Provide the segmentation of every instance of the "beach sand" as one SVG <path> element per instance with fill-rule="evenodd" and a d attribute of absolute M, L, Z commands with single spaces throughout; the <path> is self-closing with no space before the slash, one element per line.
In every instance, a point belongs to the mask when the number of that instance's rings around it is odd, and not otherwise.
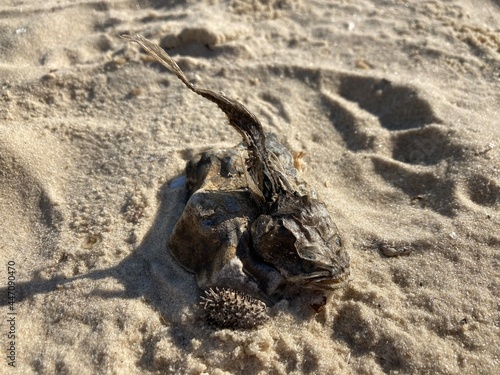
<path fill-rule="evenodd" d="M 128 1 L 50 0 L 42 2 L 7 0 L 0 5 L 0 323 L 1 373 L 38 374 L 241 374 L 494 374 L 500 367 L 500 6 L 498 1 L 332 1 L 278 0 Z M 183 208 L 184 187 L 169 188 L 169 182 L 182 174 L 187 160 L 210 147 L 231 147 L 241 141 L 216 106 L 186 89 L 175 76 L 150 59 L 139 47 L 118 37 L 125 32 L 138 32 L 167 49 L 192 82 L 241 101 L 293 151 L 306 152 L 304 175 L 325 202 L 348 247 L 352 265 L 352 278 L 344 288 L 336 290 L 318 314 L 300 299 L 285 300 L 270 308 L 271 320 L 254 331 L 214 330 L 200 318 L 198 289 L 194 277 L 176 263 L 167 250 L 167 240 Z M 8 299 L 8 280 L 15 286 L 15 300 Z"/>

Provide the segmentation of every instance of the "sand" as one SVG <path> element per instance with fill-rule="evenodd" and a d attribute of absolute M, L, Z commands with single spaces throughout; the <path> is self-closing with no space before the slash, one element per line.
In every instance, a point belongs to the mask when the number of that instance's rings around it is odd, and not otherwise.
<path fill-rule="evenodd" d="M 51 0 L 40 2 L 9 0 L 0 3 L 0 314 L 1 373 L 38 374 L 148 374 L 152 373 L 267 374 L 494 374 L 500 366 L 500 145 L 500 6 L 498 1 L 332 1 L 278 0 L 128 1 Z M 169 181 L 182 174 L 187 159 L 210 147 L 233 146 L 241 140 L 214 105 L 189 91 L 171 74 L 147 57 L 137 46 L 119 38 L 123 32 L 138 32 L 167 48 L 192 81 L 240 100 L 292 150 L 306 152 L 304 175 L 326 203 L 347 244 L 352 260 L 352 281 L 332 295 L 318 314 L 300 299 L 283 301 L 270 308 L 271 320 L 255 331 L 214 330 L 200 320 L 196 280 L 172 259 L 165 244 L 183 208 L 184 188 L 169 188 Z M 7 299 L 9 277 L 15 287 L 15 300 Z"/>

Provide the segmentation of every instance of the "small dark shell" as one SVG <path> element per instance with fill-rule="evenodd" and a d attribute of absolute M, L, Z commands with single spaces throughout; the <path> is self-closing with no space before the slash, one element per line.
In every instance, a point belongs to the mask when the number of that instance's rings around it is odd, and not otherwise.
<path fill-rule="evenodd" d="M 242 329 L 252 329 L 264 323 L 268 318 L 267 311 L 267 307 L 265 303 L 246 294 L 227 288 L 211 288 L 204 291 L 205 296 L 202 296 L 200 303 L 204 310 L 206 320 L 211 324 L 219 328 Z"/>

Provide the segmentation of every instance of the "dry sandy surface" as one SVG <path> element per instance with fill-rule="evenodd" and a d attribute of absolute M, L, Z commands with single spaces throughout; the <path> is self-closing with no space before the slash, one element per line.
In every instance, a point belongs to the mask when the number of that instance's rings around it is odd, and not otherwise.
<path fill-rule="evenodd" d="M 500 107 L 500 4 L 495 0 L 419 1 L 361 0 L 356 1 L 282 0 L 127 1 L 55 0 L 39 1 L 3 0 L 0 5 L 0 314 L 1 374 L 147 374 L 151 373 L 272 374 L 308 373 L 321 374 L 492 374 L 500 368 Z M 187 159 L 210 147 L 231 146 L 241 141 L 216 106 L 189 91 L 172 75 L 118 35 L 136 31 L 167 48 L 192 81 L 240 100 L 260 118 L 266 130 L 276 133 L 291 150 L 306 152 L 304 175 L 326 203 L 350 250 L 353 280 L 332 295 L 318 314 L 300 300 L 285 300 L 270 308 L 271 321 L 255 331 L 213 330 L 199 317 L 197 285 L 193 276 L 174 262 L 165 244 L 183 208 L 184 188 L 169 188 L 169 182 L 182 173 Z M 8 366 L 9 332 L 9 307 L 15 308 L 15 369 Z M 9 262 L 15 269 L 15 304 L 11 306 L 6 294 Z M 396 257 L 385 256 L 392 251 L 405 253 Z"/>

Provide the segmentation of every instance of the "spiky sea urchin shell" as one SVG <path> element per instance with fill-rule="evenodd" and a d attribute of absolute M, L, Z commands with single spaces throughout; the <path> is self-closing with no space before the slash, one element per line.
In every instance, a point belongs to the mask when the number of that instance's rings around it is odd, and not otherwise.
<path fill-rule="evenodd" d="M 260 325 L 268 319 L 267 311 L 267 307 L 264 302 L 238 291 L 227 288 L 206 289 L 200 303 L 205 312 L 205 317 L 208 322 L 220 328 L 241 329 L 249 329 L 254 328 Z"/>

